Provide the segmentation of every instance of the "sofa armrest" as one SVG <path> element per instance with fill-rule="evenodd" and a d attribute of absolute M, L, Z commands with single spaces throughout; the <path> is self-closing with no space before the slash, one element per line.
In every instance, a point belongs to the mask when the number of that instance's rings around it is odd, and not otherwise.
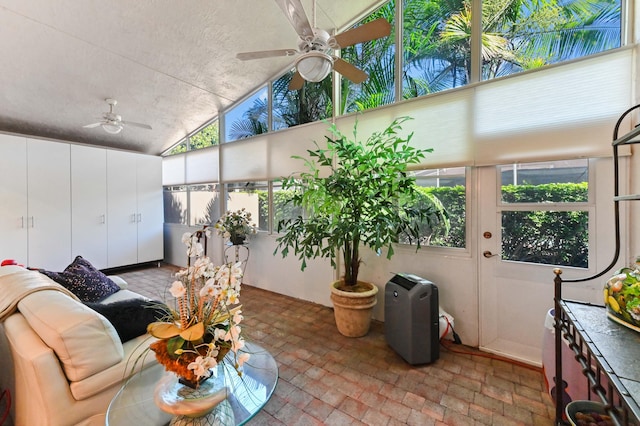
<path fill-rule="evenodd" d="M 17 313 L 6 319 L 4 326 L 14 364 L 15 382 L 14 403 L 15 415 L 14 419 L 16 425 L 33 425 L 78 424 L 89 417 L 106 412 L 109 403 L 120 386 L 116 386 L 90 398 L 79 401 L 72 396 L 66 377 L 57 358 L 54 353 L 39 337 L 21 314 Z"/>

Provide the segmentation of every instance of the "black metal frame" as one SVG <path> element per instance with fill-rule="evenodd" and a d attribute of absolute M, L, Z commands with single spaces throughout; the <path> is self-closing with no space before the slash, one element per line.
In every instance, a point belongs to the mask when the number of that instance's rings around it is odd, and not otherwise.
<path fill-rule="evenodd" d="M 640 107 L 639 104 L 625 111 L 618 120 L 614 128 L 613 137 L 614 179 L 614 204 L 615 250 L 613 259 L 609 265 L 599 273 L 585 278 L 563 280 L 561 277 L 562 269 L 554 269 L 554 318 L 555 340 L 555 375 L 554 384 L 556 390 L 563 389 L 562 362 L 561 354 L 563 342 L 563 337 L 568 341 L 590 384 L 590 390 L 600 397 L 616 425 L 623 425 L 632 424 L 627 408 L 622 404 L 614 407 L 613 398 L 606 396 L 617 394 L 619 402 L 621 398 L 618 389 L 611 385 L 612 381 L 609 381 L 608 389 L 604 389 L 601 383 L 602 374 L 608 374 L 593 353 L 589 345 L 585 343 L 584 337 L 580 333 L 579 324 L 574 323 L 569 317 L 566 311 L 566 306 L 562 300 L 562 282 L 569 282 L 577 283 L 592 280 L 602 276 L 613 268 L 619 259 L 621 244 L 619 202 L 625 200 L 640 199 L 638 196 L 624 197 L 619 195 L 619 162 L 618 147 L 622 145 L 640 143 L 640 140 L 634 141 L 635 136 L 640 135 L 640 124 L 622 137 L 618 137 L 619 129 L 622 122 L 629 114 Z M 562 425 L 567 424 L 563 421 L 564 403 L 561 391 L 555 393 L 556 416 L 555 425 Z"/>

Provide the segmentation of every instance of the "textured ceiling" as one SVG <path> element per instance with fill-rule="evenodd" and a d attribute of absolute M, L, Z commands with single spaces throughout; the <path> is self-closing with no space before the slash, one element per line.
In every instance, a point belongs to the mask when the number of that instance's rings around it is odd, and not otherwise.
<path fill-rule="evenodd" d="M 273 58 L 242 62 L 234 56 L 240 52 L 297 47 L 298 36 L 274 0 L 147 0 L 141 1 L 119 0 L 0 0 L 0 131 L 32 135 L 154 154 L 160 153 L 263 83 L 292 65 L 292 58 Z M 377 0 L 317 0 L 316 13 L 317 26 L 330 32 L 342 30 L 381 2 Z M 99 121 L 108 108 L 104 98 L 115 98 L 118 102 L 115 111 L 125 120 L 152 125 L 152 131 L 129 126 L 114 136 L 100 128 L 86 129 L 81 126 Z M 312 0 L 301 0 L 313 25 Z"/>

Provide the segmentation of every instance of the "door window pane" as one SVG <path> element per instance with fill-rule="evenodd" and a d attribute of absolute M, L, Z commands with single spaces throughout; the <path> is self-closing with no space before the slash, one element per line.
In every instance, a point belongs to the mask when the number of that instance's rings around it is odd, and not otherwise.
<path fill-rule="evenodd" d="M 570 160 L 498 166 L 501 179 L 501 201 L 499 209 L 501 216 L 501 259 L 505 260 L 583 268 L 588 268 L 589 240 L 589 219 L 591 206 L 589 196 L 589 160 Z"/>

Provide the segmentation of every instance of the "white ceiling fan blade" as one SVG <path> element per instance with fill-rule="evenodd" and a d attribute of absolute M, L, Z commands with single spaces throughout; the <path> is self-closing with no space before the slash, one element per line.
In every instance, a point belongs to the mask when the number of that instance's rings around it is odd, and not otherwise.
<path fill-rule="evenodd" d="M 103 124 L 103 122 L 96 122 L 98 123 L 94 123 L 83 126 L 83 128 L 94 128 L 99 126 Z"/>
<path fill-rule="evenodd" d="M 150 125 L 146 124 L 139 123 L 127 121 L 122 120 L 121 122 L 123 125 L 137 127 L 145 129 L 152 130 L 152 128 Z"/>
<path fill-rule="evenodd" d="M 278 49 L 276 50 L 272 50 L 249 52 L 239 53 L 236 55 L 237 59 L 244 60 L 249 60 L 267 58 L 271 57 L 288 56 L 292 56 L 298 53 L 298 51 L 294 49 Z"/>
<path fill-rule="evenodd" d="M 282 10 L 301 39 L 306 40 L 314 39 L 314 33 L 302 5 L 301 0 L 275 0 Z"/>

